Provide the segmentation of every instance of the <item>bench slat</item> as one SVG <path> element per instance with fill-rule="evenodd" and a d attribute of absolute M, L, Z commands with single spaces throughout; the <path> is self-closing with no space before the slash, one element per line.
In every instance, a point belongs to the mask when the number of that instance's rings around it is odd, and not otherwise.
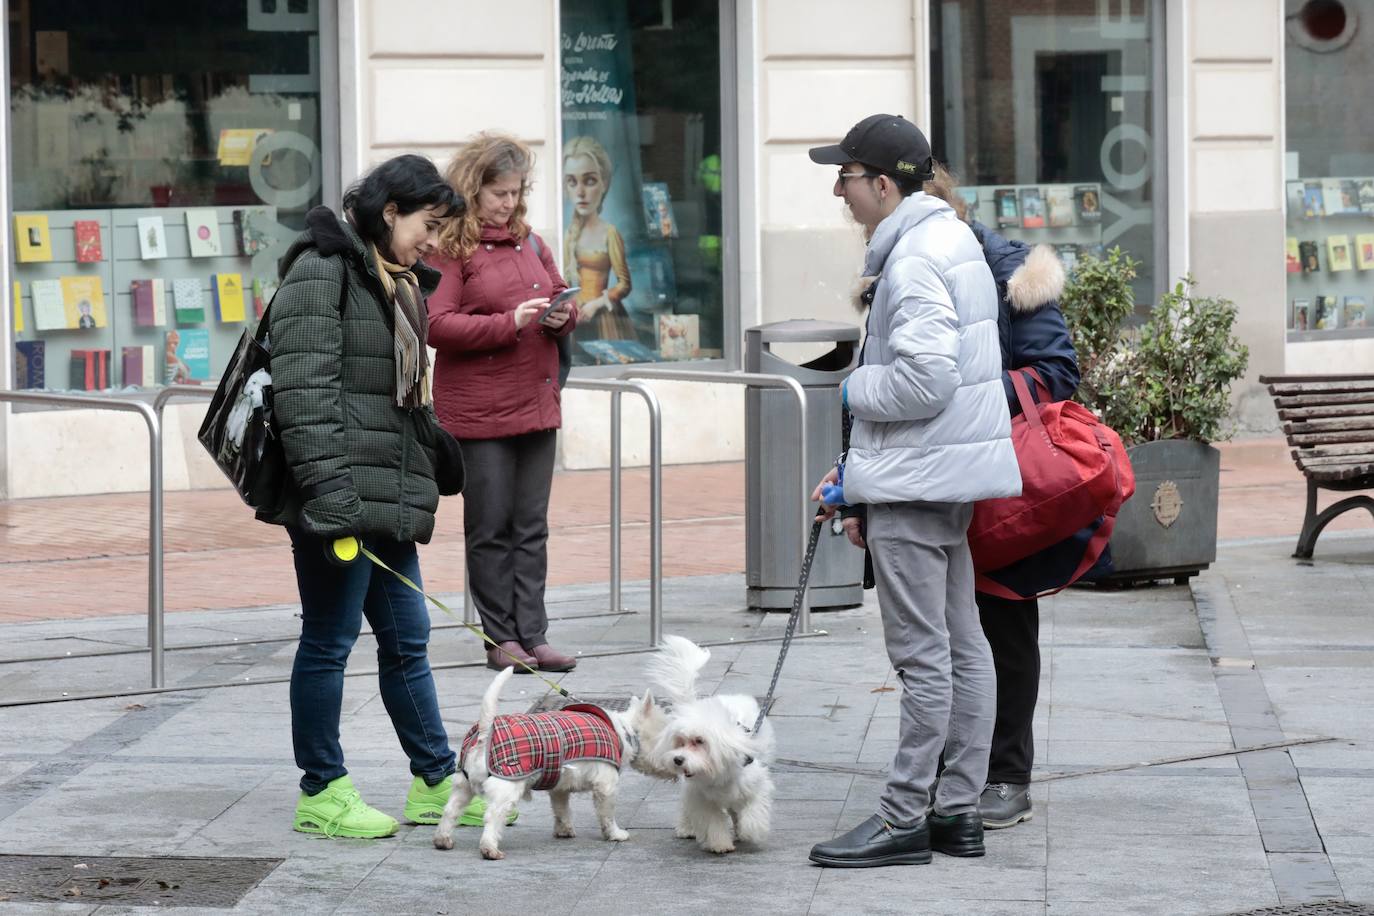
<path fill-rule="evenodd" d="M 1297 462 L 1301 468 L 1326 467 L 1341 465 L 1374 465 L 1374 449 L 1357 455 L 1299 458 Z"/>
<path fill-rule="evenodd" d="M 1339 418 L 1307 420 L 1283 423 L 1283 428 L 1286 433 L 1291 435 L 1324 432 L 1350 432 L 1362 430 L 1369 430 L 1374 435 L 1374 413 L 1362 416 Z"/>
<path fill-rule="evenodd" d="M 1288 440 L 1291 445 L 1298 447 L 1351 443 L 1374 443 L 1374 431 L 1366 430 L 1345 432 L 1329 432 L 1309 434 L 1288 434 Z"/>
<path fill-rule="evenodd" d="M 1346 457 L 1364 454 L 1372 450 L 1369 444 L 1356 444 L 1354 445 L 1337 445 L 1310 447 L 1302 449 L 1295 448 L 1290 452 L 1293 458 L 1300 461 L 1308 458 L 1325 457 Z"/>
<path fill-rule="evenodd" d="M 1317 383 L 1358 381 L 1374 381 L 1374 374 L 1360 373 L 1361 374 L 1303 375 L 1299 374 L 1289 375 L 1280 374 L 1276 375 L 1260 375 L 1258 381 L 1262 384 L 1283 384 L 1316 382 Z"/>
<path fill-rule="evenodd" d="M 1322 393 L 1320 394 L 1349 393 L 1369 393 L 1374 394 L 1374 378 L 1364 381 L 1319 383 L 1313 382 L 1294 384 L 1272 384 L 1267 387 L 1271 394 L 1277 396 L 1283 396 Z"/>
<path fill-rule="evenodd" d="M 1368 477 L 1370 485 L 1374 487 L 1374 465 L 1365 465 L 1337 467 L 1331 468 L 1320 468 L 1313 470 L 1304 470 L 1306 475 L 1319 483 L 1323 481 L 1341 481 L 1360 480 Z"/>
<path fill-rule="evenodd" d="M 1276 395 L 1274 399 L 1278 409 L 1301 407 L 1313 407 L 1339 405 L 1363 405 L 1374 404 L 1374 394 L 1360 394 L 1342 393 L 1330 394 L 1312 393 L 1314 394 Z"/>
<path fill-rule="evenodd" d="M 1374 414 L 1374 403 L 1360 403 L 1354 404 L 1285 408 L 1278 408 L 1279 419 L 1286 421 L 1299 421 Z"/>

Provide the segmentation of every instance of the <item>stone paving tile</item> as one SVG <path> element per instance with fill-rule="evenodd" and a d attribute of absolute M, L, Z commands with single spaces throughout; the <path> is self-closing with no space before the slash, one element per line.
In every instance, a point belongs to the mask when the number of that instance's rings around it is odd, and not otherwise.
<path fill-rule="evenodd" d="M 1245 780 L 1240 774 L 1203 780 L 1194 778 L 1146 773 L 1138 770 L 1054 781 L 1048 788 L 1048 802 L 1057 832 L 1062 830 L 1070 836 L 1129 835 L 1176 837 L 1183 822 L 1190 836 L 1253 836 L 1257 828 Z"/>

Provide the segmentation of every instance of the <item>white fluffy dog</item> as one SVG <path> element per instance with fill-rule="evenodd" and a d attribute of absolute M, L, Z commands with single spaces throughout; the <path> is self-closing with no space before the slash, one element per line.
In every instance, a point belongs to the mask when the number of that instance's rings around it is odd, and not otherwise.
<path fill-rule="evenodd" d="M 717 854 L 733 852 L 736 840 L 758 844 L 767 838 L 770 826 L 773 784 L 768 767 L 773 755 L 772 725 L 765 719 L 756 735 L 752 731 L 759 714 L 758 702 L 750 695 L 697 696 L 697 677 L 711 653 L 680 636 L 665 636 L 660 652 L 648 662 L 648 677 L 673 705 L 666 725 L 649 754 L 659 766 L 669 767 L 682 777 L 682 807 L 675 835 L 681 838 L 695 838 L 703 849 Z"/>
<path fill-rule="evenodd" d="M 604 839 L 619 843 L 630 837 L 615 821 L 615 794 L 624 765 L 662 778 L 673 779 L 675 772 L 653 768 L 640 748 L 656 741 L 666 724 L 666 715 L 647 691 L 642 699 L 632 699 L 627 713 L 578 704 L 556 712 L 522 715 L 497 716 L 499 693 L 515 669 L 509 667 L 496 676 L 483 697 L 478 721 L 464 740 L 453 790 L 432 840 L 436 848 L 453 849 L 452 833 L 456 820 L 475 794 L 483 795 L 487 804 L 479 847 L 483 859 L 501 860 L 500 839 L 509 814 L 518 801 L 530 799 L 532 789 L 548 790 L 555 821 L 554 837 L 574 838 L 570 807 L 571 793 L 591 791 Z"/>

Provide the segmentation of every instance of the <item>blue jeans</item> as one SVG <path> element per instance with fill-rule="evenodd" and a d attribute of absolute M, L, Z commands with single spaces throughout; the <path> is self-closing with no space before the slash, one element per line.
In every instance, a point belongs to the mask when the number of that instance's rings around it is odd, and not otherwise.
<path fill-rule="evenodd" d="M 381 697 L 413 772 L 433 785 L 456 770 L 456 758 L 447 741 L 427 652 L 431 621 L 423 597 L 363 557 L 347 568 L 333 565 L 326 557 L 322 539 L 295 528 L 289 528 L 302 607 L 302 629 L 293 667 L 290 687 L 293 745 L 297 765 L 305 772 L 299 785 L 306 794 L 318 794 L 333 780 L 346 774 L 339 734 L 345 668 L 365 615 L 376 636 Z M 415 543 L 367 538 L 364 544 L 389 566 L 422 586 Z"/>

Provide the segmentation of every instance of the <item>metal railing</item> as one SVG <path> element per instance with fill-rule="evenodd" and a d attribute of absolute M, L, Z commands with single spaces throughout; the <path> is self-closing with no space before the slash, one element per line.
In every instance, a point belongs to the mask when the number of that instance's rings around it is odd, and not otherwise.
<path fill-rule="evenodd" d="M 161 408 L 137 399 L 30 391 L 0 391 L 0 402 L 40 404 L 53 407 L 135 412 L 142 416 L 147 426 L 149 437 L 149 538 L 148 561 L 148 638 L 151 660 L 151 685 L 155 688 L 164 687 L 163 646 L 163 607 L 164 603 L 163 548 L 163 477 Z"/>
<path fill-rule="evenodd" d="M 740 385 L 745 387 L 783 389 L 791 392 L 797 406 L 799 453 L 798 493 L 801 506 L 801 519 L 808 520 L 813 516 L 810 494 L 813 482 L 806 479 L 806 453 L 808 441 L 807 424 L 807 397 L 804 389 L 798 380 L 786 376 L 762 373 L 707 371 L 646 367 L 628 369 L 619 376 L 624 379 L 650 379 Z M 809 587 L 803 593 L 798 621 L 798 634 L 803 635 L 811 633 Z M 808 544 L 810 525 L 806 523 L 799 531 L 800 557 L 805 555 Z"/>
<path fill-rule="evenodd" d="M 609 564 L 610 614 L 623 613 L 622 584 L 622 560 L 621 501 L 622 491 L 621 442 L 622 438 L 621 397 L 627 392 L 641 396 L 649 413 L 650 468 L 650 632 L 648 645 L 655 648 L 662 639 L 662 433 L 660 404 L 653 390 L 643 383 L 619 379 L 569 378 L 562 388 L 610 392 L 611 396 L 610 409 L 610 483 Z M 477 617 L 468 574 L 465 563 L 464 618 L 465 623 L 475 623 Z"/>

